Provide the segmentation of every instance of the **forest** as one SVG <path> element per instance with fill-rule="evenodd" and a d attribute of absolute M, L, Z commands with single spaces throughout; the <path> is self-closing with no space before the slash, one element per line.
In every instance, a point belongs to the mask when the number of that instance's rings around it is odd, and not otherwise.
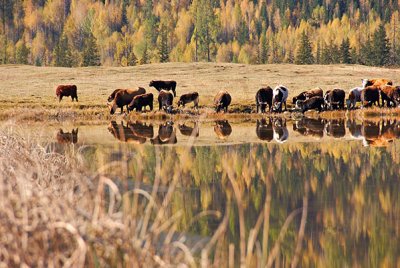
<path fill-rule="evenodd" d="M 255 64 L 278 63 L 317 64 L 334 64 L 339 63 L 378 66 L 395 66 L 400 64 L 399 1 L 389 0 L 298 0 L 294 1 L 284 0 L 108 0 L 101 1 L 87 0 L 0 0 L 0 64 L 28 64 L 40 66 L 60 66 L 69 67 L 102 65 L 107 66 L 129 66 L 159 62 L 196 62 L 201 61 Z"/>

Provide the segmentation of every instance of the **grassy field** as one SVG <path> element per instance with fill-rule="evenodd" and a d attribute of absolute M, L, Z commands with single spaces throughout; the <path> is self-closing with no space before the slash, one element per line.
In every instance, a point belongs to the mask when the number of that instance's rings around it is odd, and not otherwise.
<path fill-rule="evenodd" d="M 289 99 L 300 92 L 318 86 L 325 90 L 335 88 L 342 88 L 348 91 L 353 87 L 361 85 L 361 79 L 380 77 L 392 79 L 396 82 L 400 74 L 400 70 L 352 65 L 316 65 L 304 66 L 280 64 L 276 65 L 254 65 L 203 63 L 167 63 L 144 65 L 133 67 L 98 67 L 76 68 L 41 67 L 13 65 L 0 65 L 0 92 L 3 101 L 0 105 L 0 119 L 6 119 L 14 117 L 21 119 L 37 120 L 48 119 L 79 119 L 105 120 L 110 118 L 106 105 L 107 96 L 116 88 L 134 88 L 140 86 L 144 87 L 149 92 L 156 93 L 155 89 L 148 86 L 150 79 L 169 79 L 178 81 L 177 95 L 192 91 L 198 91 L 200 95 L 200 105 L 207 115 L 212 113 L 211 109 L 213 96 L 221 89 L 227 89 L 233 97 L 231 111 L 238 113 L 255 109 L 254 100 L 255 93 L 260 87 L 269 85 L 273 87 L 279 84 L 286 85 L 290 91 Z M 79 103 L 72 103 L 70 98 L 65 98 L 60 104 L 55 96 L 55 87 L 60 84 L 76 84 L 78 88 Z"/>

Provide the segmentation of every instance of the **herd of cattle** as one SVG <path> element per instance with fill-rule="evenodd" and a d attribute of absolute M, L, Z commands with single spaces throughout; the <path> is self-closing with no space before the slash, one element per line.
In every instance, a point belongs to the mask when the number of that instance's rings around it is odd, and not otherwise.
<path fill-rule="evenodd" d="M 348 109 L 352 109 L 356 108 L 357 101 L 361 103 L 361 107 L 369 107 L 373 105 L 381 106 L 380 99 L 382 102 L 382 108 L 386 103 L 387 107 L 395 107 L 400 105 L 400 86 L 393 86 L 392 80 L 382 79 L 362 79 L 362 86 L 351 89 L 346 100 L 346 92 L 342 89 L 335 88 L 324 93 L 321 88 L 317 88 L 305 91 L 294 97 L 292 102 L 295 106 L 295 111 L 305 112 L 309 110 L 318 110 L 319 112 L 327 110 L 345 109 L 345 102 Z M 108 98 L 108 105 L 111 115 L 120 107 L 122 113 L 125 106 L 128 112 L 134 110 L 141 111 L 148 106 L 150 110 L 153 110 L 153 105 L 154 97 L 152 93 L 147 93 L 144 88 L 140 87 L 136 89 L 115 89 Z M 289 91 L 287 87 L 280 85 L 273 89 L 269 86 L 262 88 L 257 91 L 255 99 L 257 112 L 265 113 L 267 106 L 270 112 L 281 112 L 287 109 L 286 103 L 289 95 Z M 158 92 L 158 98 L 159 110 L 164 110 L 168 113 L 172 113 L 173 109 L 173 101 L 176 96 L 176 81 L 158 81 L 150 81 L 149 86 L 155 88 Z M 226 90 L 222 90 L 215 95 L 214 100 L 215 112 L 223 111 L 227 112 L 232 100 L 231 96 Z M 72 100 L 78 101 L 76 85 L 61 85 L 56 88 L 56 94 L 60 102 L 64 96 L 71 96 Z M 194 108 L 198 109 L 199 99 L 199 92 L 190 92 L 180 96 L 177 107 L 184 106 L 189 103 L 193 102 Z"/>
<path fill-rule="evenodd" d="M 316 119 L 304 117 L 292 123 L 293 131 L 303 136 L 319 138 L 327 137 L 342 138 L 349 134 L 347 137 L 351 139 L 361 140 L 364 146 L 386 146 L 396 139 L 400 138 L 400 122 L 395 120 L 367 121 L 360 122 L 353 119 L 346 120 L 342 119 Z M 184 136 L 199 137 L 200 133 L 199 122 L 173 124 L 172 120 L 159 125 L 157 137 L 152 124 L 144 123 L 138 121 L 129 123 L 111 121 L 108 126 L 108 130 L 113 137 L 123 142 L 142 144 L 148 140 L 154 145 L 175 144 L 178 142 L 177 137 L 177 129 Z M 280 143 L 286 142 L 289 138 L 289 131 L 287 125 L 287 121 L 283 118 L 277 117 L 257 120 L 255 129 L 258 139 L 268 142 L 274 141 Z M 219 139 L 226 140 L 232 133 L 232 125 L 226 120 L 216 120 L 214 126 L 214 132 Z M 78 143 L 78 129 L 73 129 L 72 132 L 64 132 L 61 128 L 56 136 L 58 143 Z"/>

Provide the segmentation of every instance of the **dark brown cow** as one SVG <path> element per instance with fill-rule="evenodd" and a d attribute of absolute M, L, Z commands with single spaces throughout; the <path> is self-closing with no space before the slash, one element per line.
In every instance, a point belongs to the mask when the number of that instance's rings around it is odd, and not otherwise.
<path fill-rule="evenodd" d="M 57 142 L 62 144 L 65 143 L 73 143 L 73 144 L 77 143 L 78 139 L 78 128 L 75 129 L 77 130 L 73 129 L 72 128 L 72 132 L 63 132 L 63 131 L 61 128 L 58 132 L 56 136 Z"/>
<path fill-rule="evenodd" d="M 172 113 L 173 106 L 173 100 L 174 96 L 169 92 L 167 91 L 161 90 L 158 97 L 159 109 L 159 110 L 163 109 L 168 113 Z"/>
<path fill-rule="evenodd" d="M 151 93 L 146 93 L 148 94 L 143 94 L 135 96 L 131 102 L 128 106 L 128 111 L 131 111 L 135 109 L 139 112 L 142 111 L 142 108 L 146 109 L 146 106 L 149 106 L 151 112 L 153 109 L 153 94 Z"/>
<path fill-rule="evenodd" d="M 59 99 L 59 103 L 61 101 L 63 97 L 71 96 L 72 101 L 74 101 L 74 98 L 77 102 L 78 101 L 77 92 L 77 86 L 75 85 L 58 85 L 56 89 L 56 95 Z"/>
<path fill-rule="evenodd" d="M 228 110 L 228 106 L 230 105 L 231 101 L 231 96 L 227 91 L 223 90 L 217 93 L 217 94 L 214 98 L 214 102 L 215 110 L 217 113 L 221 110 L 224 110 L 225 114 Z"/>
<path fill-rule="evenodd" d="M 176 81 L 168 81 L 156 80 L 152 80 L 149 84 L 150 87 L 155 87 L 157 91 L 165 90 L 167 91 L 172 90 L 175 98 L 176 96 L 176 85 L 177 85 Z"/>
<path fill-rule="evenodd" d="M 190 127 L 185 124 L 179 124 L 179 129 L 182 135 L 189 136 L 198 137 L 199 135 L 199 129 L 198 122 L 195 122 L 193 127 Z"/>
<path fill-rule="evenodd" d="M 379 108 L 380 106 L 380 87 L 376 86 L 369 86 L 365 88 L 364 88 L 361 93 L 361 103 L 362 107 L 369 107 L 373 104 L 377 105 L 376 104 L 376 102 Z"/>
<path fill-rule="evenodd" d="M 297 100 L 296 105 L 297 108 L 301 110 L 302 114 L 303 113 L 309 110 L 313 110 L 315 109 L 319 111 L 320 113 L 323 109 L 324 105 L 325 102 L 323 97 L 321 96 L 315 96 L 305 100 Z"/>
<path fill-rule="evenodd" d="M 138 137 L 147 138 L 153 138 L 154 134 L 153 124 L 148 125 L 137 121 L 138 122 L 132 123 L 130 122 L 128 125 L 134 135 Z"/>
<path fill-rule="evenodd" d="M 194 108 L 198 109 L 199 97 L 199 96 L 198 92 L 190 92 L 192 93 L 183 94 L 180 98 L 178 102 L 178 107 L 180 107 L 182 105 L 184 108 L 186 104 L 192 102 L 194 103 Z"/>
<path fill-rule="evenodd" d="M 261 113 L 265 113 L 266 106 L 268 105 L 269 109 L 269 112 L 271 112 L 272 106 L 273 91 L 271 87 L 267 86 L 266 88 L 262 88 L 257 91 L 256 96 L 256 102 L 257 112 L 258 114 L 260 109 L 261 111 Z"/>
<path fill-rule="evenodd" d="M 219 139 L 226 139 L 232 132 L 232 128 L 228 121 L 226 120 L 216 120 L 215 123 L 214 130 L 216 134 Z"/>
<path fill-rule="evenodd" d="M 115 121 L 111 121 L 108 127 L 109 132 L 117 139 L 120 141 L 125 142 L 142 144 L 146 142 L 146 138 L 136 136 L 132 131 L 128 124 L 126 127 L 122 121 L 121 124 L 117 124 Z"/>
<path fill-rule="evenodd" d="M 269 142 L 273 140 L 274 136 L 274 134 L 272 120 L 271 118 L 268 119 L 268 123 L 267 120 L 263 118 L 264 119 L 258 120 L 257 119 L 256 132 L 257 136 L 260 140 L 267 141 Z"/>
<path fill-rule="evenodd" d="M 345 91 L 341 89 L 332 89 L 334 90 L 329 90 L 325 93 L 324 98 L 325 105 L 325 109 L 329 110 L 340 109 L 344 109 L 345 107 Z"/>
<path fill-rule="evenodd" d="M 175 144 L 177 143 L 176 132 L 174 127 L 173 126 L 173 122 L 171 122 L 169 121 L 159 126 L 158 136 L 150 140 L 152 144 L 158 145 L 171 144 Z"/>
<path fill-rule="evenodd" d="M 292 103 L 295 104 L 296 104 L 297 100 L 306 100 L 313 97 L 318 96 L 323 97 L 323 90 L 320 88 L 315 88 L 310 90 L 304 91 L 298 95 L 294 97 L 293 96 Z"/>
<path fill-rule="evenodd" d="M 400 105 L 400 88 L 399 86 L 395 86 L 385 85 L 387 86 L 382 86 L 381 89 L 382 107 L 384 107 L 386 100 L 387 106 L 387 107 L 398 106 Z"/>
<path fill-rule="evenodd" d="M 111 104 L 108 104 L 109 110 L 110 110 L 110 114 L 114 114 L 118 107 L 119 108 L 121 109 L 121 115 L 123 112 L 123 108 L 124 106 L 128 106 L 132 101 L 135 96 L 141 95 L 146 93 L 145 89 L 141 87 L 137 88 L 139 89 L 133 90 L 127 89 L 123 89 L 117 92 L 115 95 L 114 99 Z"/>

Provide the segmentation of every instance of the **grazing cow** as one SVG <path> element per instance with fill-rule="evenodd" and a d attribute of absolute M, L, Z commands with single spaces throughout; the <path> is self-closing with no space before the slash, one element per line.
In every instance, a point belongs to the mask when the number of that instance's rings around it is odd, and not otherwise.
<path fill-rule="evenodd" d="M 192 93 L 183 94 L 180 98 L 178 102 L 178 106 L 179 108 L 181 104 L 184 108 L 186 104 L 192 102 L 194 103 L 194 108 L 198 109 L 199 97 L 199 96 L 198 92 L 190 92 Z"/>
<path fill-rule="evenodd" d="M 385 85 L 387 86 L 382 86 L 381 89 L 382 107 L 384 107 L 386 100 L 387 106 L 388 107 L 392 107 L 392 103 L 394 107 L 395 106 L 399 106 L 400 104 L 400 86 L 395 86 Z"/>
<path fill-rule="evenodd" d="M 120 91 L 121 90 L 123 89 L 115 89 L 107 99 L 108 102 L 112 102 L 114 100 L 116 93 Z"/>
<path fill-rule="evenodd" d="M 351 109 L 355 109 L 356 104 L 357 102 L 361 102 L 361 93 L 363 89 L 363 87 L 357 87 L 350 90 L 347 108 L 350 110 Z"/>
<path fill-rule="evenodd" d="M 120 141 L 125 142 L 142 144 L 146 142 L 146 138 L 141 137 L 137 136 L 133 133 L 131 128 L 130 128 L 128 124 L 126 127 L 122 121 L 121 124 L 117 124 L 115 121 L 111 121 L 108 127 L 109 132 L 117 139 Z"/>
<path fill-rule="evenodd" d="M 344 120 L 342 119 L 336 119 L 332 120 L 328 120 L 328 121 L 325 127 L 326 132 L 328 136 L 332 136 L 335 138 L 340 138 L 344 137 L 346 133 L 345 124 Z"/>
<path fill-rule="evenodd" d="M 257 119 L 256 132 L 257 136 L 260 140 L 267 141 L 269 142 L 273 140 L 274 136 L 274 134 L 272 120 L 271 118 L 268 119 L 268 123 L 267 120 L 263 118 L 264 119 L 258 120 Z"/>
<path fill-rule="evenodd" d="M 134 135 L 138 137 L 147 138 L 153 138 L 154 134 L 153 124 L 148 125 L 137 121 L 138 122 L 133 123 L 129 123 L 129 127 Z"/>
<path fill-rule="evenodd" d="M 77 130 L 73 129 L 72 128 L 72 132 L 63 132 L 62 128 L 58 131 L 56 136 L 57 142 L 62 144 L 67 143 L 73 143 L 73 144 L 77 143 L 78 139 L 78 128 L 75 129 Z"/>
<path fill-rule="evenodd" d="M 256 96 L 256 102 L 257 112 L 258 114 L 260 109 L 261 111 L 261 113 L 265 113 L 266 106 L 268 105 L 269 109 L 269 112 L 271 112 L 272 106 L 273 91 L 271 87 L 267 86 L 266 88 L 262 88 L 257 91 Z"/>
<path fill-rule="evenodd" d="M 127 89 L 123 89 L 117 92 L 111 104 L 108 104 L 109 110 L 110 110 L 110 114 L 114 114 L 118 107 L 121 109 L 121 115 L 123 112 L 123 108 L 124 106 L 128 106 L 132 101 L 134 97 L 138 95 L 145 94 L 146 92 L 145 88 L 139 87 L 138 89 L 134 90 Z"/>
<path fill-rule="evenodd" d="M 146 106 L 149 106 L 151 112 L 153 109 L 153 94 L 151 93 L 146 93 L 148 94 L 143 94 L 135 96 L 128 106 L 128 111 L 132 111 L 132 110 L 136 109 L 136 111 L 142 111 L 142 108 L 146 109 Z"/>
<path fill-rule="evenodd" d="M 392 81 L 387 79 L 382 79 L 382 78 L 380 79 L 362 79 L 362 87 L 365 88 L 369 86 L 376 86 L 380 87 L 386 85 L 393 85 L 393 83 Z"/>
<path fill-rule="evenodd" d="M 179 124 L 179 129 L 182 135 L 186 136 L 190 136 L 197 137 L 199 136 L 199 129 L 198 122 L 195 122 L 194 125 L 194 127 L 190 127 L 184 124 Z"/>
<path fill-rule="evenodd" d="M 175 144 L 177 143 L 176 132 L 174 127 L 173 126 L 173 122 L 169 121 L 159 126 L 158 135 L 158 136 L 150 140 L 152 144 L 157 145 L 171 144 Z"/>
<path fill-rule="evenodd" d="M 165 90 L 167 91 L 172 90 L 175 98 L 176 96 L 176 85 L 177 85 L 176 81 L 168 81 L 156 80 L 152 80 L 149 84 L 150 88 L 151 87 L 157 88 L 155 89 L 160 92 L 161 90 Z"/>
<path fill-rule="evenodd" d="M 292 101 L 293 105 L 294 103 L 295 105 L 298 100 L 306 100 L 313 97 L 318 96 L 323 97 L 323 91 L 320 87 L 306 91 L 304 91 L 298 95 L 294 97 L 293 97 Z"/>
<path fill-rule="evenodd" d="M 172 113 L 173 105 L 172 107 L 173 101 L 173 94 L 167 91 L 161 90 L 158 97 L 159 109 L 159 110 L 163 109 L 168 113 Z"/>
<path fill-rule="evenodd" d="M 217 93 L 217 94 L 214 98 L 215 111 L 218 113 L 220 110 L 224 110 L 225 114 L 228 110 L 228 106 L 230 105 L 231 101 L 231 96 L 227 91 L 223 90 Z"/>
<path fill-rule="evenodd" d="M 345 91 L 341 89 L 332 89 L 334 90 L 329 90 L 325 93 L 324 98 L 325 105 L 325 109 L 330 110 L 339 109 L 343 109 L 346 107 L 344 106 L 345 100 Z"/>
<path fill-rule="evenodd" d="M 361 99 L 362 107 L 369 107 L 373 104 L 377 105 L 376 104 L 376 102 L 379 108 L 380 106 L 380 87 L 376 86 L 369 86 L 365 88 L 364 88 L 361 93 Z"/>
<path fill-rule="evenodd" d="M 56 89 L 56 95 L 59 99 L 59 103 L 61 101 L 63 97 L 71 96 L 72 101 L 74 101 L 74 98 L 78 103 L 77 90 L 77 86 L 75 85 L 58 85 Z"/>
<path fill-rule="evenodd" d="M 286 119 L 282 118 L 278 118 L 274 121 L 273 126 L 274 136 L 274 140 L 279 143 L 283 143 L 287 141 L 289 137 L 289 133 L 287 128 L 286 125 Z"/>
<path fill-rule="evenodd" d="M 232 132 L 232 128 L 228 121 L 226 120 L 218 120 L 216 121 L 215 122 L 214 131 L 216 134 L 218 138 L 223 140 L 227 138 Z"/>
<path fill-rule="evenodd" d="M 324 134 L 325 124 L 323 119 L 315 119 L 304 117 L 299 121 L 298 121 L 294 124 L 293 125 L 293 130 L 299 132 L 301 135 L 306 136 L 310 136 L 320 138 L 322 138 Z"/>
<path fill-rule="evenodd" d="M 323 97 L 319 96 L 315 96 L 305 100 L 297 100 L 296 105 L 297 108 L 301 110 L 302 113 L 307 112 L 305 111 L 316 109 L 320 112 L 322 111 L 325 102 Z"/>
<path fill-rule="evenodd" d="M 282 112 L 282 106 L 284 103 L 285 108 L 285 112 L 287 110 L 286 103 L 288 97 L 289 91 L 286 86 L 280 85 L 276 87 L 275 87 L 273 91 L 273 111 L 276 112 Z"/>

